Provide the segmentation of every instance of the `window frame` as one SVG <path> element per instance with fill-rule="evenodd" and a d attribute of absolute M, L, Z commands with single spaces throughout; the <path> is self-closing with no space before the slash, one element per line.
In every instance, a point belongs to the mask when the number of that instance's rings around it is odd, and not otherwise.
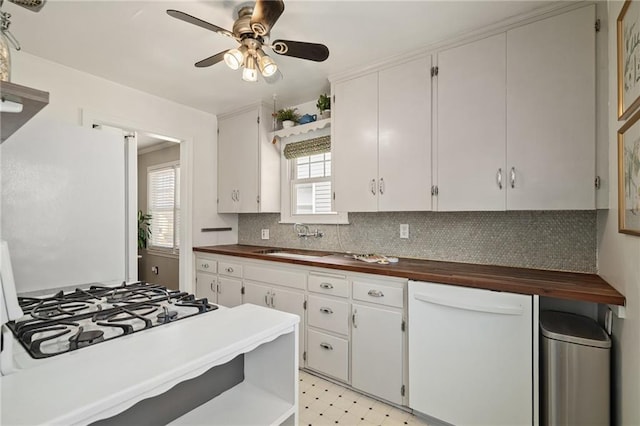
<path fill-rule="evenodd" d="M 284 148 L 287 144 L 309 139 L 309 135 L 297 135 L 281 140 L 281 217 L 279 223 L 288 224 L 298 223 L 313 224 L 348 224 L 348 212 L 335 212 L 324 214 L 295 214 L 294 198 L 294 181 L 298 180 L 294 178 L 296 159 L 288 159 L 284 157 Z M 331 183 L 332 193 L 334 189 L 334 153 L 331 149 L 331 175 L 329 179 Z M 330 128 L 314 132 L 313 137 L 319 137 L 330 134 Z M 313 178 L 303 180 L 307 182 L 314 179 L 319 179 L 325 181 L 325 177 L 321 178 Z M 332 198 L 332 210 L 335 205 Z"/>
<path fill-rule="evenodd" d="M 150 174 L 153 172 L 171 168 L 178 171 L 174 173 L 173 220 L 173 234 L 172 238 L 173 248 L 152 245 L 153 233 L 151 236 L 146 249 L 148 253 L 164 255 L 174 255 L 178 256 L 180 251 L 179 231 L 179 223 L 177 223 L 177 219 L 180 215 L 181 208 L 178 207 L 180 202 L 179 195 L 180 190 L 179 185 L 178 174 L 180 174 L 180 160 L 177 160 L 149 166 L 147 168 L 147 211 L 151 213 L 152 217 L 151 221 L 153 221 L 153 213 L 150 208 L 151 204 L 151 195 Z M 181 175 L 179 179 L 183 179 Z"/>

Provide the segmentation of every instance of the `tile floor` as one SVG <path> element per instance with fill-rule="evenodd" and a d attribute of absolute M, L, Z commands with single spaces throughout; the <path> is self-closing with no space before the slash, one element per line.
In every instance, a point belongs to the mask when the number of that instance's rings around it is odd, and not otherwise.
<path fill-rule="evenodd" d="M 301 370 L 299 376 L 299 426 L 334 425 L 364 425 L 401 426 L 406 425 L 423 426 L 427 425 L 424 420 L 406 412 L 310 374 Z"/>

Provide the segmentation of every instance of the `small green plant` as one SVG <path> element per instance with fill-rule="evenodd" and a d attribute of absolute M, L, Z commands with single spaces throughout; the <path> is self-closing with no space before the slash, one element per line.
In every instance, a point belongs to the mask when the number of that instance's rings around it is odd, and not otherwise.
<path fill-rule="evenodd" d="M 325 94 L 321 94 L 318 99 L 316 106 L 318 110 L 322 113 L 326 110 L 330 110 L 331 107 L 330 102 L 330 97 Z"/>
<path fill-rule="evenodd" d="M 138 212 L 138 249 L 144 249 L 147 247 L 148 241 L 151 236 L 150 222 L 152 217 L 150 214 L 144 214 L 140 209 Z"/>
<path fill-rule="evenodd" d="M 300 115 L 296 112 L 297 108 L 290 108 L 288 109 L 282 109 L 278 111 L 276 116 L 279 121 L 293 121 L 297 123 L 300 119 Z"/>

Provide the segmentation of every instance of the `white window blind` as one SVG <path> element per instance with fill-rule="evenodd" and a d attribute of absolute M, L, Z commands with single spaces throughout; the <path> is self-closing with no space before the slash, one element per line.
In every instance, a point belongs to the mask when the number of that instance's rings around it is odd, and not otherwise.
<path fill-rule="evenodd" d="M 151 216 L 151 230 L 150 247 L 155 248 L 170 249 L 176 252 L 179 246 L 180 212 L 180 171 L 179 162 L 150 167 L 148 170 L 148 209 Z"/>
<path fill-rule="evenodd" d="M 294 162 L 292 184 L 292 193 L 293 207 L 294 214 L 326 214 L 331 213 L 331 152 L 323 153 L 295 158 L 289 161 Z"/>

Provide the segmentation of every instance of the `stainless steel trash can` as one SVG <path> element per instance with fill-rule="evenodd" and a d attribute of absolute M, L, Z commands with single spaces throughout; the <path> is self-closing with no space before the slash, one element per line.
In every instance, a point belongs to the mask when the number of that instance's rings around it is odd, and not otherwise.
<path fill-rule="evenodd" d="M 604 330 L 592 319 L 583 316 L 562 312 L 544 311 L 540 313 L 541 349 L 541 379 L 540 383 L 541 395 L 541 423 L 548 426 L 565 425 L 610 425 L 610 356 L 611 340 Z"/>

